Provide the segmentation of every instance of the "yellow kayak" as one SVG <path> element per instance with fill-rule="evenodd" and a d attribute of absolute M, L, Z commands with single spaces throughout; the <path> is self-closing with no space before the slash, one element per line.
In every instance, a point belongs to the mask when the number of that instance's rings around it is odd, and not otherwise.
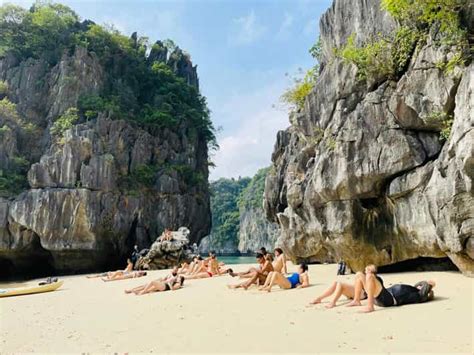
<path fill-rule="evenodd" d="M 35 286 L 19 288 L 7 289 L 0 289 L 0 297 L 8 297 L 13 296 L 33 294 L 54 291 L 61 287 L 64 281 L 58 281 L 56 282 L 39 286 Z"/>

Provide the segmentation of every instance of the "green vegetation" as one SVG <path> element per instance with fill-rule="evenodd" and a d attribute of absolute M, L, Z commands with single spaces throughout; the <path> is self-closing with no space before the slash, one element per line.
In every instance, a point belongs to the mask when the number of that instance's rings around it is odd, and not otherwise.
<path fill-rule="evenodd" d="M 428 123 L 432 123 L 440 126 L 441 128 L 439 135 L 439 139 L 442 141 L 447 141 L 451 133 L 451 128 L 454 121 L 453 115 L 446 113 L 442 111 L 435 111 L 429 114 L 424 120 Z"/>
<path fill-rule="evenodd" d="M 288 89 L 281 95 L 280 102 L 290 110 L 290 112 L 295 112 L 300 110 L 303 108 L 306 98 L 315 87 L 319 74 L 319 63 L 320 63 L 322 54 L 321 41 L 320 36 L 314 45 L 310 48 L 309 52 L 316 61 L 316 64 L 308 70 L 299 69 L 297 74 L 291 78 L 292 83 Z"/>
<path fill-rule="evenodd" d="M 291 87 L 286 90 L 283 94 L 280 99 L 282 103 L 290 108 L 290 111 L 298 111 L 302 109 L 304 105 L 307 96 L 313 89 L 315 85 L 317 78 L 317 74 L 314 68 L 304 72 L 300 70 L 297 75 L 292 78 L 293 83 Z"/>
<path fill-rule="evenodd" d="M 260 169 L 247 185 L 238 198 L 238 204 L 240 208 L 251 208 L 260 209 L 262 208 L 263 198 L 265 187 L 265 180 L 268 173 L 270 169 L 270 167 Z"/>
<path fill-rule="evenodd" d="M 250 182 L 250 178 L 228 179 L 222 178 L 210 184 L 211 194 L 212 228 L 210 239 L 212 247 L 218 249 L 222 248 L 226 245 L 230 245 L 237 246 L 238 242 L 238 238 L 240 217 L 238 202 L 239 196 L 245 188 Z"/>
<path fill-rule="evenodd" d="M 447 72 L 452 71 L 455 66 L 464 65 L 464 59 L 468 52 L 467 32 L 461 28 L 460 19 L 460 9 L 467 3 L 463 0 L 382 0 L 382 8 L 388 12 L 399 22 L 400 26 L 396 32 L 388 36 L 379 36 L 361 46 L 357 46 L 355 42 L 355 34 L 351 35 L 345 45 L 341 48 L 335 49 L 335 55 L 342 58 L 346 61 L 355 64 L 358 69 L 358 76 L 360 80 L 382 80 L 387 78 L 396 79 L 402 75 L 406 69 L 410 59 L 418 44 L 422 42 L 431 34 L 436 43 L 454 46 L 458 51 L 448 63 L 439 63 L 438 67 Z M 435 35 L 429 31 L 436 27 Z"/>
<path fill-rule="evenodd" d="M 52 135 L 58 137 L 62 137 L 65 131 L 73 127 L 73 125 L 79 120 L 78 114 L 78 110 L 75 108 L 70 108 L 54 122 L 50 130 Z"/>
<path fill-rule="evenodd" d="M 240 212 L 244 209 L 262 209 L 263 197 L 265 185 L 265 179 L 271 168 L 267 167 L 259 170 L 253 178 L 226 179 L 222 178 L 210 184 L 211 194 L 212 228 L 210 238 L 211 248 L 220 249 L 227 245 L 237 246 L 240 226 Z"/>
<path fill-rule="evenodd" d="M 0 169 L 0 197 L 4 197 L 8 198 L 16 195 L 28 188 L 27 173 L 30 163 L 25 158 L 20 156 L 16 156 L 11 159 L 8 170 L 4 170 Z M 7 129 L 4 125 L 0 130 L 0 138 L 3 131 Z"/>
<path fill-rule="evenodd" d="M 82 47 L 96 54 L 106 73 L 103 89 L 96 95 L 85 95 L 78 100 L 78 119 L 94 119 L 101 112 L 109 113 L 112 118 L 132 120 L 152 131 L 156 128 L 166 127 L 175 129 L 185 122 L 195 129 L 200 138 L 206 141 L 211 149 L 217 147 L 214 129 L 205 98 L 201 96 L 197 88 L 188 84 L 184 78 L 180 77 L 164 63 L 150 63 L 147 56 L 148 41 L 146 37 L 135 38 L 126 37 L 112 27 L 101 26 L 89 21 L 80 22 L 78 16 L 67 6 L 47 2 L 37 1 L 28 11 L 16 5 L 7 4 L 0 7 L 0 56 L 8 52 L 12 53 L 20 60 L 31 58 L 43 59 L 51 65 L 55 65 L 64 53 L 73 53 L 78 47 Z M 175 60 L 189 57 L 172 42 L 168 40 L 164 45 L 174 51 L 169 55 Z"/>
<path fill-rule="evenodd" d="M 8 90 L 8 85 L 5 81 L 1 81 L 0 79 L 0 96 L 5 96 L 7 94 Z"/>
<path fill-rule="evenodd" d="M 8 121 L 10 121 L 18 123 L 21 121 L 16 109 L 16 104 L 13 103 L 6 97 L 1 100 L 0 101 L 0 116 Z"/>

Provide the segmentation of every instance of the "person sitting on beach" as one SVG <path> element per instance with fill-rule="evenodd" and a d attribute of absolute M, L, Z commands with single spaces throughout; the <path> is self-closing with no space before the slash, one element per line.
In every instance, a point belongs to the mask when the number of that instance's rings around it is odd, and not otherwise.
<path fill-rule="evenodd" d="M 194 272 L 190 275 L 185 275 L 183 276 L 187 279 L 196 279 L 209 278 L 215 276 L 219 276 L 221 275 L 219 271 L 219 263 L 215 254 L 212 254 L 212 255 L 206 265 L 205 260 L 201 260 L 201 262 L 200 267 L 196 270 L 198 271 Z"/>
<path fill-rule="evenodd" d="M 259 250 L 259 254 L 260 253 L 264 256 L 266 256 L 268 253 L 265 247 L 261 247 Z"/>
<path fill-rule="evenodd" d="M 274 253 L 275 251 L 275 260 L 273 263 L 273 268 L 274 270 L 283 274 L 287 274 L 287 266 L 286 257 L 283 252 L 281 248 L 275 248 Z"/>
<path fill-rule="evenodd" d="M 308 266 L 305 263 L 301 263 L 298 268 L 298 272 L 293 273 L 289 277 L 285 277 L 282 273 L 274 271 L 269 274 L 266 280 L 264 285 L 259 288 L 262 292 L 263 291 L 271 292 L 272 287 L 277 284 L 281 289 L 304 288 L 309 286 Z"/>
<path fill-rule="evenodd" d="M 246 281 L 236 285 L 228 285 L 228 287 L 232 289 L 243 288 L 246 290 L 253 284 L 263 284 L 267 278 L 270 273 L 274 270 L 272 263 L 273 259 L 271 255 L 267 253 L 265 257 L 261 254 L 259 252 L 256 256 L 257 261 L 260 265 L 260 269 L 253 271 L 251 277 Z"/>
<path fill-rule="evenodd" d="M 134 266 L 131 260 L 129 259 L 127 259 L 127 265 L 125 269 L 123 270 L 111 271 L 99 274 L 93 275 L 89 275 L 85 277 L 89 278 L 110 277 L 115 277 L 119 275 L 123 275 L 129 273 L 133 271 L 133 266 Z"/>
<path fill-rule="evenodd" d="M 132 271 L 134 272 L 130 272 L 123 274 L 116 274 L 102 278 L 102 280 L 106 282 L 109 281 L 114 281 L 128 279 L 142 277 L 147 275 L 147 272 L 145 271 Z"/>
<path fill-rule="evenodd" d="M 365 274 L 360 272 L 356 274 L 356 278 L 354 286 L 354 299 L 346 306 L 361 306 L 361 299 L 362 291 L 366 292 L 368 302 L 366 307 L 361 311 L 365 313 L 374 311 L 374 304 L 383 307 L 398 306 L 410 304 L 426 302 L 434 298 L 434 293 L 432 289 L 437 285 L 433 280 L 419 282 L 414 286 L 403 284 L 398 284 L 385 288 L 381 277 L 377 275 L 377 269 L 375 265 L 368 265 L 365 269 Z"/>
<path fill-rule="evenodd" d="M 230 268 L 226 271 L 230 276 L 235 277 L 246 278 L 250 278 L 255 274 L 253 273 L 261 271 L 261 266 L 263 265 L 259 263 L 256 267 L 251 267 L 247 270 L 243 272 L 235 272 Z M 259 259 L 259 255 L 264 256 L 262 253 L 258 252 L 256 253 L 257 263 Z"/>
<path fill-rule="evenodd" d="M 136 295 L 143 295 L 148 293 L 157 292 L 161 292 L 173 290 L 177 290 L 183 287 L 184 281 L 185 280 L 184 276 L 178 276 L 180 277 L 170 281 L 156 280 L 152 281 L 147 284 L 136 287 L 132 289 L 125 290 L 125 293 L 128 294 L 134 293 Z"/>

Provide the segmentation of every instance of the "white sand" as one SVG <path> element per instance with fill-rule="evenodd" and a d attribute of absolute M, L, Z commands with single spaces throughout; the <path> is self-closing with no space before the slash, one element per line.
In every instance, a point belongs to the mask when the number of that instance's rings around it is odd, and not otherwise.
<path fill-rule="evenodd" d="M 413 283 L 425 279 L 437 280 L 436 300 L 429 303 L 390 308 L 378 308 L 371 314 L 358 314 L 358 308 L 339 307 L 327 311 L 323 305 L 307 307 L 308 302 L 327 287 L 330 281 L 335 279 L 336 265 L 310 266 L 310 279 L 312 286 L 306 289 L 283 291 L 277 290 L 269 294 L 254 290 L 229 290 L 224 285 L 238 281 L 228 276 L 189 281 L 182 290 L 140 296 L 126 295 L 123 290 L 164 275 L 165 271 L 152 272 L 145 278 L 105 283 L 98 279 L 87 279 L 82 276 L 64 277 L 65 285 L 57 292 L 0 299 L 0 352 L 62 352 L 158 352 L 217 353 L 282 352 L 286 353 L 319 352 L 412 352 L 473 353 L 473 280 L 452 272 L 436 272 L 393 274 L 382 275 L 387 285 L 400 282 Z M 350 281 L 352 276 L 345 276 L 338 279 Z M 243 270 L 247 266 L 239 265 L 234 269 Z"/>

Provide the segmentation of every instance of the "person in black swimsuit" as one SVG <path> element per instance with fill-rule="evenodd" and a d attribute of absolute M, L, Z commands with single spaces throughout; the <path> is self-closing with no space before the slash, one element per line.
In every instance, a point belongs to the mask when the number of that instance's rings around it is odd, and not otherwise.
<path fill-rule="evenodd" d="M 384 287 L 383 280 L 376 274 L 377 270 L 374 265 L 368 265 L 365 269 L 365 273 L 356 273 L 354 300 L 347 306 L 361 306 L 360 297 L 362 290 L 366 292 L 368 301 L 367 307 L 362 312 L 370 312 L 374 311 L 374 304 L 383 307 L 398 306 L 407 304 L 420 303 L 428 301 L 434 298 L 434 293 L 432 290 L 435 285 L 435 281 L 423 281 L 418 283 L 414 286 L 402 284 L 397 284 L 387 288 Z"/>

